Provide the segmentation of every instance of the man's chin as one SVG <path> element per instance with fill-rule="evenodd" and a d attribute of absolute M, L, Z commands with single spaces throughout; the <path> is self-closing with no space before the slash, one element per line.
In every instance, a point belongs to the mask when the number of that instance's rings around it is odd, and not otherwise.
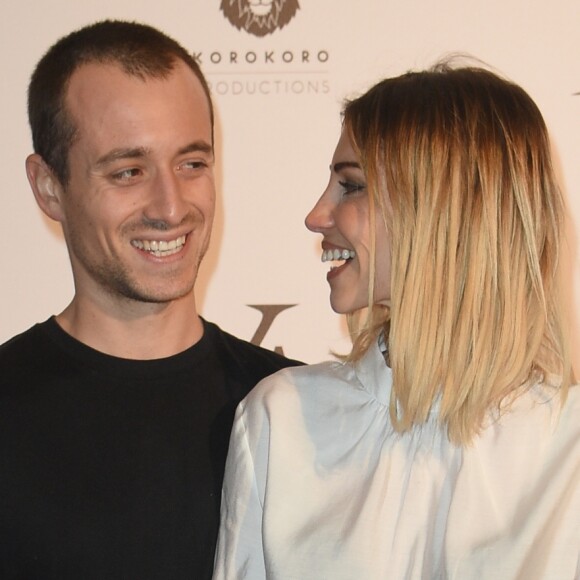
<path fill-rule="evenodd" d="M 120 293 L 128 302 L 136 304 L 139 303 L 144 304 L 159 305 L 170 304 L 179 301 L 186 300 L 193 297 L 193 283 L 183 288 L 174 288 L 170 289 L 166 288 L 126 288 Z"/>

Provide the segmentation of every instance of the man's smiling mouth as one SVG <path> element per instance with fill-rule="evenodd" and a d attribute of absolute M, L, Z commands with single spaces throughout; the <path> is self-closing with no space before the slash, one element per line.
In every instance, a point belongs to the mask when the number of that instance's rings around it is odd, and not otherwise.
<path fill-rule="evenodd" d="M 168 241 L 162 240 L 139 240 L 135 239 L 130 242 L 136 248 L 149 253 L 157 257 L 165 257 L 177 253 L 182 250 L 186 240 L 186 234 L 173 240 Z"/>

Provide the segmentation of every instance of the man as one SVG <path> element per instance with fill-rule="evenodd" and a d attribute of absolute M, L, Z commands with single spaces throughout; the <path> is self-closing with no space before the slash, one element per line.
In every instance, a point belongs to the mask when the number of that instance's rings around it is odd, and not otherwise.
<path fill-rule="evenodd" d="M 64 311 L 0 346 L 0 578 L 81 579 L 210 578 L 219 516 L 219 498 L 234 407 L 258 380 L 280 368 L 297 363 L 240 340 L 199 318 L 193 290 L 199 265 L 208 246 L 214 212 L 213 110 L 207 84 L 195 61 L 180 45 L 153 28 L 133 23 L 105 21 L 84 28 L 58 41 L 39 62 L 29 86 L 29 115 L 35 152 L 26 161 L 27 174 L 37 202 L 46 215 L 62 224 L 75 282 L 75 297 Z"/>

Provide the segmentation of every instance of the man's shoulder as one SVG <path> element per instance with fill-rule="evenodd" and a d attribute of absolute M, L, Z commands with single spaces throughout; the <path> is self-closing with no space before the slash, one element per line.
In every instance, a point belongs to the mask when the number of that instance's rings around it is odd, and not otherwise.
<path fill-rule="evenodd" d="M 221 329 L 217 324 L 204 320 L 204 327 L 209 339 L 218 351 L 221 359 L 229 367 L 238 367 L 250 373 L 255 369 L 260 375 L 265 376 L 286 367 L 303 365 L 303 363 L 252 343 L 235 336 Z"/>
<path fill-rule="evenodd" d="M 45 329 L 50 322 L 36 324 L 25 331 L 11 338 L 0 346 L 0 398 L 23 388 L 27 389 L 39 376 L 48 377 L 50 373 L 52 354 L 53 350 L 49 336 Z"/>
<path fill-rule="evenodd" d="M 16 361 L 23 357 L 27 357 L 33 355 L 37 347 L 43 340 L 43 335 L 42 328 L 47 322 L 37 324 L 7 340 L 7 341 L 0 345 L 0 364 Z"/>

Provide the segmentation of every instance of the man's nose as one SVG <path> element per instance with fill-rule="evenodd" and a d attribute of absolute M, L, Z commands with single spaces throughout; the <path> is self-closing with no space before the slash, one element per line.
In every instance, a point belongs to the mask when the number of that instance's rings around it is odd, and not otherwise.
<path fill-rule="evenodd" d="M 179 225 L 188 212 L 188 205 L 185 198 L 185 185 L 179 177 L 171 169 L 158 172 L 151 185 L 150 199 L 145 209 L 145 216 L 148 220 L 165 222 L 169 226 Z"/>

